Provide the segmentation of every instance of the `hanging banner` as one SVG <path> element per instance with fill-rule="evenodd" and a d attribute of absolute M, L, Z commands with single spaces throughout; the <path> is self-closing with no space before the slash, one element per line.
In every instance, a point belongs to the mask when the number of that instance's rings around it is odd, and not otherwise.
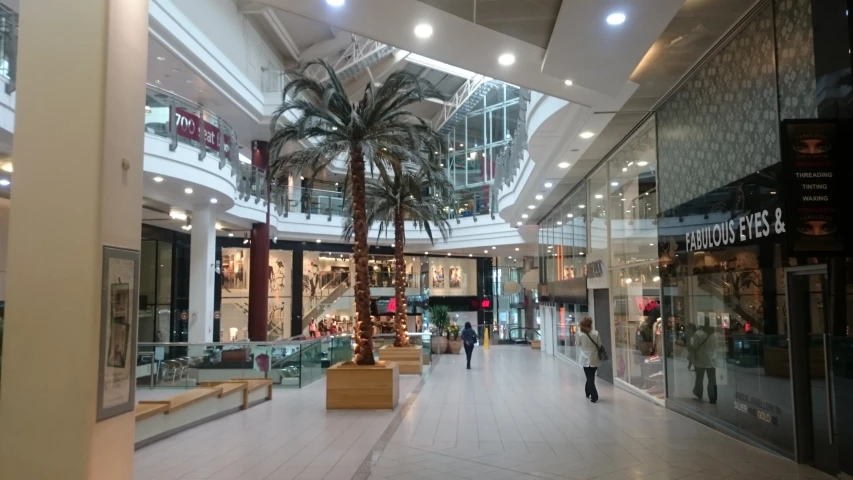
<path fill-rule="evenodd" d="M 201 143 L 201 131 L 200 127 L 201 121 L 199 117 L 185 109 L 179 107 L 173 109 L 177 134 L 180 137 L 192 140 Z M 220 128 L 206 121 L 204 123 L 204 142 L 207 148 L 219 153 L 220 147 L 219 135 Z M 231 159 L 231 137 L 223 133 L 222 139 L 224 143 L 224 150 L 226 154 L 226 158 Z"/>
<path fill-rule="evenodd" d="M 787 120 L 782 122 L 782 156 L 784 171 L 784 186 L 786 212 L 787 256 L 836 256 L 845 254 L 845 232 L 844 203 L 848 195 L 843 190 L 850 187 L 845 185 L 851 152 L 850 139 L 853 135 L 853 122 L 830 120 Z"/>

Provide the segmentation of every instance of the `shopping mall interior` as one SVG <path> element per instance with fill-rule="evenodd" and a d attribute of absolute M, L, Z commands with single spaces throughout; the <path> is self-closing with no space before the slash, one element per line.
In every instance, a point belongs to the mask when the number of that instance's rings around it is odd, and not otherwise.
<path fill-rule="evenodd" d="M 843 185 L 853 182 L 853 80 L 853 0 L 0 0 L 0 480 L 587 479 L 853 479 L 853 231 L 847 226 Z M 48 118 L 73 118 L 50 128 Z"/>

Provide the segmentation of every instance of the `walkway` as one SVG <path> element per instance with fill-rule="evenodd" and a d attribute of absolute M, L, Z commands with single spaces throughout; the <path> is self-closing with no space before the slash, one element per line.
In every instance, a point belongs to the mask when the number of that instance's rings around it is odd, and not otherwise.
<path fill-rule="evenodd" d="M 323 382 L 299 391 L 276 391 L 275 400 L 188 431 L 137 451 L 135 480 L 211 479 L 230 480 L 352 479 L 431 480 L 652 479 L 656 480 L 767 479 L 831 478 L 813 470 L 743 444 L 688 419 L 604 383 L 599 388 L 603 400 L 591 405 L 583 396 L 583 377 L 578 368 L 525 347 L 502 346 L 486 351 L 476 349 L 473 371 L 464 370 L 464 357 L 443 356 L 422 385 L 417 377 L 402 377 L 401 393 L 410 398 L 394 412 L 325 412 Z"/>

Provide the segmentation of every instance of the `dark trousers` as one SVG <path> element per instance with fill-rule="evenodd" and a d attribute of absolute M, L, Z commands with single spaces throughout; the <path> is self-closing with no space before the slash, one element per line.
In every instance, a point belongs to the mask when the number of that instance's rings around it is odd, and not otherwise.
<path fill-rule="evenodd" d="M 471 344 L 470 345 L 466 343 L 465 345 L 464 343 L 464 348 L 467 360 L 467 368 L 470 368 L 471 364 L 471 358 L 474 347 L 474 346 L 475 345 Z"/>
<path fill-rule="evenodd" d="M 695 370 L 696 374 L 693 392 L 696 397 L 701 400 L 703 398 L 704 376 L 707 376 L 708 380 L 708 396 L 711 403 L 716 403 L 717 397 L 716 370 L 715 368 L 700 368 L 696 367 Z"/>
<path fill-rule="evenodd" d="M 594 401 L 597 401 L 599 397 L 595 384 L 595 380 L 597 369 L 599 367 L 583 367 L 586 378 L 585 391 L 587 397 Z"/>

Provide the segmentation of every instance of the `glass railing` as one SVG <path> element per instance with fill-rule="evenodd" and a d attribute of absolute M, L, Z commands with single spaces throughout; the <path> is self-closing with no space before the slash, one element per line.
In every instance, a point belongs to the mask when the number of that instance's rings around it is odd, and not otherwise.
<path fill-rule="evenodd" d="M 492 187 L 488 185 L 484 185 L 481 190 L 473 191 L 469 190 L 457 191 L 450 205 L 446 208 L 448 220 L 454 219 L 460 224 L 462 218 L 472 218 L 476 221 L 477 217 L 481 215 L 493 215 L 497 212 L 492 212 L 492 195 L 490 194 Z"/>
<path fill-rule="evenodd" d="M 408 335 L 410 345 L 421 347 L 424 355 L 424 365 L 430 364 L 432 356 L 431 342 L 436 337 L 428 332 L 419 333 L 417 332 L 409 332 Z M 374 351 L 374 355 L 377 360 L 381 360 L 381 347 L 388 345 L 393 345 L 396 337 L 394 333 L 382 333 L 373 335 Z"/>
<path fill-rule="evenodd" d="M 137 357 L 137 388 L 192 389 L 206 383 L 214 383 L 237 379 L 249 379 L 270 378 L 276 387 L 302 388 L 322 378 L 327 368 L 335 363 L 352 359 L 353 352 L 351 337 L 346 335 L 299 341 L 255 342 L 178 343 L 159 343 L 139 342 Z"/>
<path fill-rule="evenodd" d="M 15 91 L 16 79 L 17 54 L 18 36 L 18 14 L 2 4 L 0 4 L 0 76 L 5 77 L 6 81 L 5 93 L 10 94 Z"/>

